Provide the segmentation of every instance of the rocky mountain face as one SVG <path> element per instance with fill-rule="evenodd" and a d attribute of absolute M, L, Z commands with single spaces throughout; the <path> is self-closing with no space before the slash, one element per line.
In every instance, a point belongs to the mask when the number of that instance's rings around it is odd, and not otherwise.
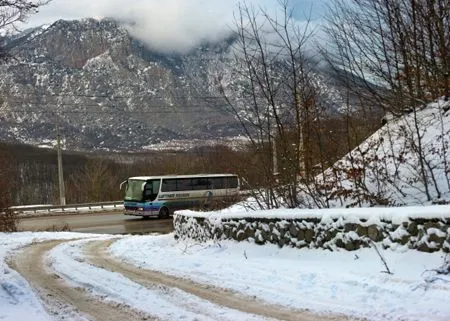
<path fill-rule="evenodd" d="M 227 109 L 225 103 L 215 89 L 219 70 L 231 56 L 232 39 L 212 44 L 205 44 L 185 54 L 162 54 L 148 50 L 115 21 L 87 19 L 79 21 L 58 21 L 49 26 L 28 30 L 8 41 L 7 45 L 14 58 L 0 65 L 0 140 L 53 146 L 59 133 L 66 149 L 79 150 L 93 150 L 97 149 L 134 151 L 144 149 L 150 145 L 173 140 L 214 140 L 241 135 L 241 126 Z M 317 83 L 328 88 L 326 92 L 331 108 L 339 109 L 339 92 L 317 75 Z"/>
<path fill-rule="evenodd" d="M 208 88 L 208 68 L 227 51 L 227 43 L 203 46 L 185 55 L 162 55 L 148 50 L 137 41 L 130 37 L 126 30 L 111 20 L 101 20 L 88 19 L 79 21 L 58 21 L 48 27 L 30 30 L 13 39 L 9 43 L 14 59 L 0 65 L 0 140 L 19 141 L 39 145 L 52 144 L 56 139 L 58 129 L 67 149 L 97 149 L 136 150 L 151 144 L 174 139 L 214 139 L 240 135 L 240 127 L 231 114 L 225 110 L 223 101 L 198 88 Z"/>

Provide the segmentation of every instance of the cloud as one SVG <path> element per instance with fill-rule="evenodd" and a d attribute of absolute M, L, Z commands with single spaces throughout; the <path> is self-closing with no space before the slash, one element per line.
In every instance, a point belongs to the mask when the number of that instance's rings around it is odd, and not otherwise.
<path fill-rule="evenodd" d="M 28 26 L 34 26 L 53 22 L 59 19 L 70 20 L 89 17 L 99 18 L 104 17 L 112 17 L 122 22 L 131 34 L 153 50 L 164 52 L 185 52 L 199 45 L 203 42 L 220 40 L 228 36 L 234 25 L 233 13 L 236 11 L 239 0 L 95 0 L 54 0 L 40 9 L 40 13 L 30 18 Z M 277 0 L 246 0 L 246 4 L 264 7 L 269 11 L 277 7 Z M 313 0 L 298 0 L 292 2 L 296 4 L 296 12 L 303 14 L 311 9 Z M 302 20 L 304 16 L 298 18 Z"/>
<path fill-rule="evenodd" d="M 170 51 L 185 52 L 204 41 L 213 41 L 223 39 L 231 30 L 230 23 L 233 12 L 233 8 L 223 0 L 197 0 L 185 1 L 181 0 L 147 1 L 134 2 L 132 6 L 120 6 L 108 9 L 105 15 L 113 17 L 124 22 L 131 35 L 139 39 L 152 49 L 162 51 Z"/>

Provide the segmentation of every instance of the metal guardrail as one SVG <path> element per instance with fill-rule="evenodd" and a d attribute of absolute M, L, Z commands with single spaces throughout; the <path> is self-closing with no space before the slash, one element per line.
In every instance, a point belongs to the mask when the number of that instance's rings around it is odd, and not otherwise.
<path fill-rule="evenodd" d="M 93 211 L 98 210 L 104 211 L 111 210 L 116 210 L 123 205 L 123 201 L 111 201 L 107 202 L 81 203 L 77 204 L 57 205 L 28 205 L 12 206 L 8 208 L 17 214 L 34 214 L 46 212 L 48 213 L 81 212 L 81 210 Z M 249 196 L 251 195 L 250 191 L 240 191 L 240 196 Z M 3 211 L 0 209 L 0 213 Z"/>
<path fill-rule="evenodd" d="M 114 201 L 112 202 L 107 202 L 85 203 L 76 204 L 58 205 L 35 205 L 13 206 L 9 208 L 18 214 L 29 213 L 31 212 L 36 213 L 40 211 L 54 212 L 77 211 L 84 209 L 93 210 L 96 208 L 103 210 L 107 210 L 109 206 L 115 209 L 123 204 L 123 201 Z"/>

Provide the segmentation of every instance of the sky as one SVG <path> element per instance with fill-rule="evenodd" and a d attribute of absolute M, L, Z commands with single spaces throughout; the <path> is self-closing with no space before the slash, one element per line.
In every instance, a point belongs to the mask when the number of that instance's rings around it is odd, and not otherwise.
<path fill-rule="evenodd" d="M 38 26 L 44 24 L 49 24 L 60 19 L 70 20 L 91 17 L 95 18 L 112 17 L 128 23 L 128 28 L 131 34 L 142 41 L 153 49 L 161 51 L 186 51 L 197 45 L 202 41 L 211 41 L 223 39 L 230 31 L 234 22 L 234 14 L 237 9 L 238 1 L 232 0 L 127 0 L 52 0 L 49 4 L 41 8 L 38 13 L 30 17 L 24 27 Z M 325 12 L 325 4 L 330 0 L 290 0 L 293 7 L 294 18 L 300 23 L 310 17 L 314 24 L 319 24 Z M 247 4 L 261 7 L 272 13 L 276 12 L 279 7 L 277 0 L 246 0 Z"/>
<path fill-rule="evenodd" d="M 124 306 L 129 306 L 143 314 L 163 320 L 196 320 L 247 321 L 270 320 L 264 317 L 210 302 L 188 292 L 168 286 L 147 286 L 125 273 L 112 272 L 107 268 L 90 264 L 89 244 L 113 241 L 106 251 L 118 260 L 143 271 L 150 270 L 190 280 L 203 285 L 205 289 L 216 287 L 246 296 L 262 302 L 292 309 L 308 309 L 314 313 L 345 315 L 356 318 L 365 318 L 370 321 L 442 321 L 450 319 L 450 275 L 437 275 L 436 269 L 444 265 L 446 257 L 444 252 L 425 253 L 395 245 L 385 250 L 378 248 L 393 274 L 384 273 L 385 267 L 374 249 L 368 248 L 355 251 L 310 249 L 280 248 L 275 245 L 257 245 L 253 243 L 227 240 L 200 243 L 190 240 L 175 240 L 173 233 L 164 235 L 106 235 L 64 232 L 18 232 L 0 234 L 0 320 L 55 320 L 49 311 L 57 311 L 58 320 L 86 320 L 76 308 L 48 299 L 45 307 L 28 281 L 6 262 L 30 244 L 37 245 L 49 240 L 65 240 L 60 244 L 47 250 L 43 255 L 47 272 L 67 286 L 82 288 L 91 300 L 110 302 L 119 309 Z M 258 217 L 292 216 L 293 210 L 276 210 L 254 212 Z M 423 209 L 438 216 L 448 216 L 448 206 L 436 206 Z M 398 216 L 409 216 L 409 208 L 395 208 Z M 372 220 L 381 220 L 384 215 L 373 214 Z M 103 257 L 102 251 L 96 251 L 96 257 Z M 236 216 L 244 214 L 235 211 Z M 298 208 L 297 215 L 302 213 Z"/>

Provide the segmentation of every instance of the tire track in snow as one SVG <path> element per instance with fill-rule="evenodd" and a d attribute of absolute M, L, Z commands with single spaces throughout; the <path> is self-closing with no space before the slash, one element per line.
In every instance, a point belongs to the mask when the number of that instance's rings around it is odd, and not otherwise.
<path fill-rule="evenodd" d="M 294 310 L 281 306 L 261 301 L 254 298 L 242 295 L 229 290 L 199 283 L 190 280 L 168 275 L 160 272 L 139 268 L 128 263 L 124 263 L 113 257 L 108 253 L 108 248 L 115 240 L 90 241 L 85 248 L 87 260 L 93 264 L 102 268 L 119 273 L 139 284 L 149 288 L 155 287 L 155 285 L 160 285 L 171 288 L 176 288 L 216 304 L 247 313 L 261 316 L 265 318 L 270 318 L 282 320 L 303 321 L 317 321 L 315 320 L 330 321 L 351 320 L 351 318 L 341 315 L 323 315 L 304 310 Z"/>
<path fill-rule="evenodd" d="M 94 239 L 83 239 L 62 244 L 51 250 L 49 256 L 52 262 L 52 268 L 61 276 L 75 286 L 82 286 L 95 296 L 109 301 L 113 301 L 129 306 L 152 315 L 156 318 L 163 320 L 210 321 L 214 320 L 221 321 L 233 321 L 237 320 L 260 321 L 265 318 L 214 304 L 179 289 L 160 285 L 145 286 L 119 273 L 93 265 L 86 261 L 85 246 Z"/>
<path fill-rule="evenodd" d="M 139 311 L 135 311 L 125 306 L 98 300 L 81 288 L 76 288 L 71 286 L 66 283 L 57 275 L 51 272 L 45 260 L 45 255 L 52 249 L 60 244 L 71 241 L 72 240 L 58 240 L 36 243 L 26 247 L 14 257 L 9 262 L 10 267 L 22 275 L 30 284 L 35 290 L 43 302 L 49 313 L 54 316 L 56 320 L 67 320 L 68 316 L 72 320 L 109 320 L 113 321 L 134 320 L 150 320 L 151 316 L 145 314 Z"/>

